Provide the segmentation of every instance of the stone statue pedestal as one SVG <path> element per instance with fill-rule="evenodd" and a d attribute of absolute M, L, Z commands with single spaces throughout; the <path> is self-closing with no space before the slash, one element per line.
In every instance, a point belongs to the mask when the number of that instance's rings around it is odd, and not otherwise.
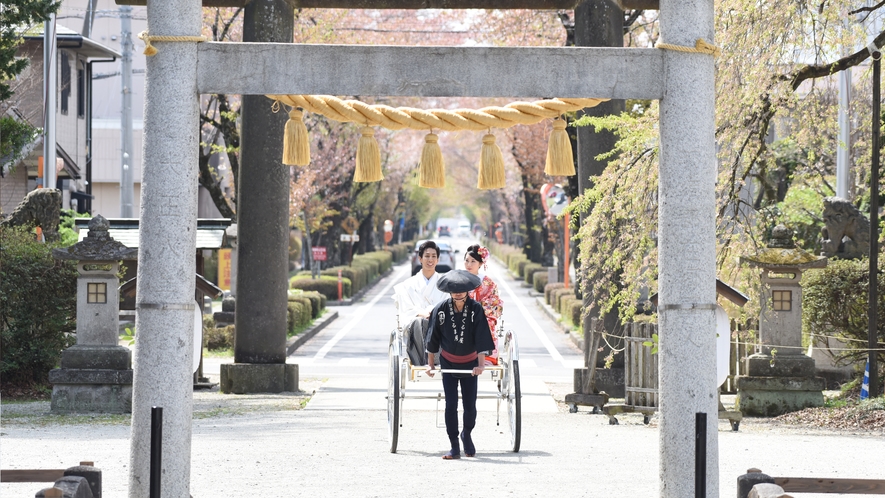
<path fill-rule="evenodd" d="M 217 327 L 232 325 L 235 323 L 235 313 L 236 301 L 234 295 L 226 296 L 222 301 L 222 311 L 213 313 L 213 318 Z"/>
<path fill-rule="evenodd" d="M 823 378 L 815 377 L 815 360 L 805 355 L 774 355 L 756 354 L 747 358 L 748 376 L 738 376 L 736 382 L 738 392 L 736 406 L 742 413 L 757 416 L 775 416 L 809 407 L 823 406 L 824 400 L 822 392 L 827 386 Z"/>
<path fill-rule="evenodd" d="M 297 364 L 277 363 L 264 364 L 246 363 L 233 363 L 231 364 L 222 364 L 220 371 L 220 392 L 227 394 L 274 393 L 298 391 L 299 369 Z"/>
<path fill-rule="evenodd" d="M 133 372 L 131 365 L 131 353 L 129 349 L 118 345 L 119 321 L 119 282 L 117 276 L 120 260 L 135 258 L 137 249 L 128 248 L 111 238 L 108 232 L 109 224 L 103 217 L 97 216 L 89 222 L 89 235 L 82 241 L 68 248 L 54 250 L 53 254 L 56 259 L 78 260 L 77 317 L 77 344 L 62 352 L 60 367 L 49 372 L 49 380 L 53 385 L 51 413 L 79 413 L 88 412 L 111 413 L 131 413 Z"/>

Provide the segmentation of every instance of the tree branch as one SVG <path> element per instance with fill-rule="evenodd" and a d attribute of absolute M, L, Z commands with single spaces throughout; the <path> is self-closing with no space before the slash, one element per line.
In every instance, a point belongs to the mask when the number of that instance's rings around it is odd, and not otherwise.
<path fill-rule="evenodd" d="M 885 0 L 884 0 L 873 6 L 865 7 L 861 7 L 855 10 L 848 12 L 848 15 L 852 15 L 863 12 L 869 12 L 871 13 L 885 5 Z"/>
<path fill-rule="evenodd" d="M 805 80 L 828 76 L 848 69 L 858 65 L 870 57 L 869 50 L 865 47 L 854 53 L 837 60 L 831 63 L 814 65 L 806 65 L 791 73 L 778 77 L 783 81 L 789 81 L 794 92 Z M 885 44 L 885 30 L 875 37 L 873 42 L 877 48 Z"/>

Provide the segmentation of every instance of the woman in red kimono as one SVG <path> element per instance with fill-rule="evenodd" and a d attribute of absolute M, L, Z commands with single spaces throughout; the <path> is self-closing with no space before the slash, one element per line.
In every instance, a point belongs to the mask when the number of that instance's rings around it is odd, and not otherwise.
<path fill-rule="evenodd" d="M 491 278 L 484 274 L 482 278 L 482 284 L 474 290 L 468 293 L 469 297 L 481 304 L 485 313 L 494 343 L 496 348 L 485 358 L 487 364 L 498 365 L 497 337 L 495 332 L 497 323 L 503 313 L 503 302 L 499 295 L 497 286 Z M 489 257 L 489 249 L 476 244 L 467 248 L 465 256 L 465 269 L 474 275 L 478 275 L 480 267 L 486 268 L 486 263 Z"/>

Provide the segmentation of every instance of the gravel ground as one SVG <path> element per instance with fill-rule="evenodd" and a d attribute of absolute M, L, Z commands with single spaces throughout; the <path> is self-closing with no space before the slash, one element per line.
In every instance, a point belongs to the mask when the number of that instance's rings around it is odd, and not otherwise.
<path fill-rule="evenodd" d="M 641 415 L 619 415 L 620 426 L 608 426 L 607 418 L 584 411 L 570 415 L 562 402 L 558 413 L 534 413 L 524 417 L 522 449 L 518 454 L 507 451 L 510 432 L 495 426 L 494 415 L 481 412 L 475 434 L 479 458 L 448 462 L 440 460 L 446 435 L 434 411 L 406 412 L 397 454 L 388 452 L 386 411 L 301 409 L 322 380 L 301 379 L 302 394 L 224 396 L 215 391 L 196 391 L 194 399 L 191 494 L 196 497 L 245 496 L 367 496 L 439 496 L 456 493 L 463 496 L 656 496 L 658 489 L 658 421 L 643 426 Z M 795 426 L 768 419 L 745 418 L 739 433 L 730 432 L 727 422 L 720 422 L 719 443 L 720 496 L 735 496 L 735 478 L 751 466 L 779 476 L 882 478 L 881 465 L 863 466 L 859 460 L 885 462 L 882 434 Z M 90 459 L 103 471 L 105 497 L 126 496 L 129 449 L 127 416 L 47 416 L 48 402 L 3 404 L 0 434 L 2 468 L 62 468 Z M 41 484 L 1 484 L 2 497 L 31 497 Z M 571 385 L 547 384 L 554 398 L 561 400 Z"/>

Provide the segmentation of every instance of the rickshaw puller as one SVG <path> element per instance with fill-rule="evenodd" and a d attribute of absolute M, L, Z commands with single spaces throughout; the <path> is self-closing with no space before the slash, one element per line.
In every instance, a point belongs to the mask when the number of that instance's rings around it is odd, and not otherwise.
<path fill-rule="evenodd" d="M 455 270 L 442 275 L 437 283 L 438 289 L 452 296 L 435 306 L 430 316 L 430 327 L 425 341 L 428 361 L 427 375 L 433 377 L 436 353 L 440 355 L 439 362 L 442 369 L 469 370 L 470 374 L 443 373 L 442 378 L 445 396 L 445 425 L 452 449 L 444 455 L 443 459 L 460 459 L 460 449 L 457 410 L 458 388 L 460 384 L 463 407 L 463 431 L 459 434 L 466 454 L 469 458 L 475 456 L 475 447 L 470 436 L 476 422 L 476 406 L 478 383 L 477 376 L 483 373 L 485 356 L 495 348 L 482 305 L 468 297 L 467 293 L 483 283 L 479 277 L 464 270 Z"/>

